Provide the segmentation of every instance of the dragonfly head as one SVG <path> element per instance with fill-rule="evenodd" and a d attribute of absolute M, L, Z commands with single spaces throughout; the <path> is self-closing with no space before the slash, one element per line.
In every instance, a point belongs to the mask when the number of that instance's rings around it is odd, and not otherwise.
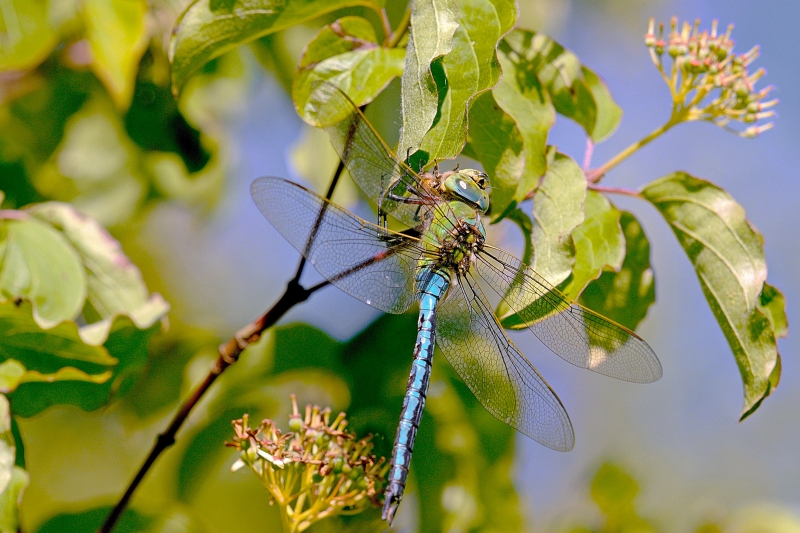
<path fill-rule="evenodd" d="M 463 201 L 479 209 L 485 213 L 489 209 L 491 189 L 487 174 L 481 171 L 472 169 L 457 170 L 445 177 L 443 184 L 444 189 L 458 199 Z"/>

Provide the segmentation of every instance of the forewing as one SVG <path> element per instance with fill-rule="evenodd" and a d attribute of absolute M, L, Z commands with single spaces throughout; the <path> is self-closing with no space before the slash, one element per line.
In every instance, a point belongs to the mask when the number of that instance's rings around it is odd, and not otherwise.
<path fill-rule="evenodd" d="M 449 296 L 439 307 L 436 318 L 437 343 L 449 362 L 483 406 L 494 416 L 535 440 L 555 450 L 568 451 L 574 447 L 574 434 L 567 412 L 554 392 L 532 365 L 513 344 L 497 321 L 488 301 L 471 278 L 462 276 L 451 288 Z"/>
<path fill-rule="evenodd" d="M 316 86 L 309 100 L 309 105 L 314 107 L 318 120 L 324 125 L 333 146 L 354 180 L 366 195 L 384 212 L 410 227 L 417 227 L 424 218 L 424 211 L 430 207 L 417 203 L 407 203 L 391 200 L 389 193 L 396 197 L 418 199 L 417 194 L 427 189 L 421 179 L 402 161 L 393 152 L 380 137 L 357 106 L 337 86 L 323 81 Z"/>
<path fill-rule="evenodd" d="M 662 375 L 661 364 L 651 347 L 633 332 L 578 304 L 570 301 L 559 291 L 533 270 L 507 252 L 487 246 L 478 255 L 476 269 L 479 274 L 545 345 L 562 358 L 575 365 L 605 375 L 630 382 L 645 383 L 657 381 Z"/>
<path fill-rule="evenodd" d="M 348 294 L 384 312 L 401 313 L 408 309 L 416 299 L 414 285 L 416 264 L 421 251 L 418 241 L 410 237 L 390 231 L 365 221 L 297 184 L 278 178 L 265 177 L 255 180 L 251 186 L 251 194 L 258 208 L 268 221 L 330 282 Z"/>

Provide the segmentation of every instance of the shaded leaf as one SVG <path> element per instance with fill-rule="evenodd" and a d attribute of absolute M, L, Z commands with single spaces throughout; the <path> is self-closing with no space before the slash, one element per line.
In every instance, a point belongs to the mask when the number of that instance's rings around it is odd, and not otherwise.
<path fill-rule="evenodd" d="M 426 156 L 427 160 L 452 158 L 459 154 L 466 143 L 468 106 L 477 95 L 493 87 L 499 80 L 501 71 L 496 52 L 496 44 L 515 24 L 517 16 L 516 5 L 500 0 L 459 0 L 458 5 L 460 16 L 460 23 L 453 36 L 452 50 L 431 66 L 438 93 L 438 107 L 433 123 L 419 144 L 412 147 Z M 406 104 L 404 94 L 404 107 L 417 104 L 410 101 Z M 407 148 L 401 144 L 401 150 Z"/>
<path fill-rule="evenodd" d="M 6 362 L 0 367 L 3 371 L 2 382 L 13 387 L 0 391 L 6 393 L 15 389 L 18 384 L 28 381 L 43 381 L 43 376 L 51 376 L 53 380 L 61 379 L 106 380 L 110 375 L 106 371 L 118 362 L 104 347 L 86 344 L 81 337 L 78 327 L 74 322 L 66 321 L 47 329 L 41 328 L 34 319 L 29 302 L 24 301 L 19 304 L 8 302 L 0 304 L 0 353 Z M 56 374 L 69 367 L 76 367 L 69 371 L 69 376 Z M 20 373 L 20 365 L 26 372 Z M 15 364 L 8 363 L 15 360 Z"/>
<path fill-rule="evenodd" d="M 332 83 L 341 89 L 359 106 L 369 103 L 395 77 L 402 75 L 405 55 L 405 50 L 397 48 L 386 48 L 379 45 L 372 25 L 364 18 L 351 16 L 342 18 L 323 28 L 307 46 L 301 59 L 292 89 L 292 97 L 299 115 L 309 124 L 318 125 L 315 120 L 316 111 L 309 101 L 310 96 L 317 84 L 323 81 Z"/>
<path fill-rule="evenodd" d="M 172 66 L 172 78 L 173 92 L 177 93 L 186 81 L 190 74 L 212 59 L 241 44 L 274 32 L 349 6 L 369 6 L 375 3 L 368 0 L 257 0 L 249 2 L 244 6 L 237 2 L 225 2 L 210 0 L 199 0 L 191 4 L 180 17 L 176 24 L 170 43 L 169 55 Z"/>
<path fill-rule="evenodd" d="M 620 223 L 625 239 L 625 258 L 619 272 L 605 270 L 599 278 L 588 285 L 581 295 L 581 303 L 604 316 L 632 330 L 645 318 L 649 308 L 655 301 L 655 285 L 654 276 L 650 263 L 650 247 L 649 242 L 641 226 L 631 213 L 623 211 L 620 218 Z"/>
<path fill-rule="evenodd" d="M 630 474 L 620 467 L 612 463 L 604 463 L 596 472 L 591 483 L 591 495 L 606 520 L 601 532 L 617 532 L 655 533 L 656 529 L 649 521 L 639 515 L 636 505 L 636 501 L 639 491 L 638 483 Z"/>
<path fill-rule="evenodd" d="M 559 288 L 568 299 L 576 300 L 589 282 L 598 278 L 606 267 L 619 271 L 623 263 L 625 251 L 625 240 L 620 225 L 620 213 L 602 194 L 588 190 L 585 202 L 585 221 L 573 231 L 572 236 L 575 248 L 575 260 L 572 274 Z"/>
<path fill-rule="evenodd" d="M 677 172 L 656 180 L 642 189 L 642 195 L 658 209 L 670 225 L 694 267 L 704 294 L 732 350 L 739 369 L 744 387 L 744 403 L 742 418 L 748 416 L 772 390 L 773 383 L 777 383 L 776 368 L 778 361 L 776 341 L 776 327 L 780 333 L 785 332 L 785 322 L 780 311 L 780 299 L 769 289 L 765 298 L 766 312 L 761 309 L 761 295 L 764 290 L 767 272 L 761 237 L 746 219 L 744 209 L 724 190 L 711 183 L 682 172 Z"/>
<path fill-rule="evenodd" d="M 98 94 L 86 103 L 78 112 L 73 114 L 66 123 L 63 139 L 55 152 L 33 177 L 33 183 L 42 194 L 56 200 L 69 201 L 79 210 L 97 220 L 104 225 L 112 225 L 127 220 L 132 215 L 144 196 L 146 189 L 138 158 L 140 151 L 128 137 L 120 118 L 106 98 Z"/>
<path fill-rule="evenodd" d="M 480 162 L 490 178 L 492 188 L 490 216 L 495 219 L 503 216 L 515 206 L 517 194 L 525 166 L 524 143 L 513 119 L 500 108 L 491 92 L 488 91 L 477 96 L 470 106 L 468 140 L 462 154 Z"/>
<path fill-rule="evenodd" d="M 397 152 L 405 154 L 408 148 L 414 149 L 419 146 L 437 114 L 439 96 L 431 68 L 431 63 L 452 50 L 453 35 L 459 25 L 459 11 L 455 0 L 425 0 L 412 3 L 411 21 L 404 70 L 402 77 L 402 117 L 403 123 Z"/>
<path fill-rule="evenodd" d="M 514 55 L 510 55 L 508 45 L 503 41 L 498 48 L 500 52 L 498 56 L 503 70 L 503 77 L 492 91 L 498 104 L 515 122 L 523 140 L 525 159 L 525 163 L 515 196 L 517 202 L 522 201 L 537 185 L 539 178 L 544 175 L 547 168 L 547 140 L 548 132 L 555 122 L 555 110 L 548 95 L 543 89 L 533 73 L 525 68 L 526 64 L 516 63 Z"/>
<path fill-rule="evenodd" d="M 617 126 L 621 117 L 621 109 L 613 100 L 608 89 L 599 77 L 581 63 L 577 56 L 547 36 L 527 30 L 516 29 L 504 39 L 511 52 L 509 56 L 524 70 L 532 71 L 550 95 L 556 111 L 580 124 L 594 142 L 599 142 L 608 137 Z"/>
<path fill-rule="evenodd" d="M 33 69 L 46 58 L 58 43 L 58 36 L 49 19 L 47 0 L 8 0 L 3 2 L 0 19 L 0 71 Z"/>
<path fill-rule="evenodd" d="M 758 308 L 766 314 L 770 321 L 777 338 L 785 338 L 788 334 L 788 321 L 785 310 L 786 304 L 785 298 L 781 291 L 765 282 L 759 297 Z"/>
<path fill-rule="evenodd" d="M 66 513 L 56 515 L 49 519 L 38 529 L 37 533 L 93 533 L 97 531 L 111 510 L 111 506 L 93 508 L 70 514 Z M 152 517 L 146 516 L 128 507 L 122 514 L 114 529 L 115 532 L 130 533 L 145 531 L 153 521 Z"/>
<path fill-rule="evenodd" d="M 623 112 L 621 107 L 614 101 L 608 88 L 600 77 L 595 73 L 583 65 L 581 69 L 584 82 L 587 86 L 593 97 L 597 110 L 594 127 L 589 134 L 592 140 L 596 143 L 601 142 L 609 137 L 618 127 L 622 117 Z"/>
<path fill-rule="evenodd" d="M 62 321 L 74 319 L 80 312 L 87 294 L 87 280 L 78 255 L 61 234 L 46 223 L 17 211 L 6 211 L 6 218 L 0 220 L 0 300 L 29 299 L 33 305 L 33 316 L 41 328 L 50 328 Z"/>
<path fill-rule="evenodd" d="M 104 0 L 84 0 L 82 4 L 82 13 L 86 30 L 86 36 L 92 51 L 92 70 L 103 83 L 118 109 L 127 109 L 131 103 L 140 60 L 148 43 L 145 21 L 147 6 L 146 0 L 130 0 L 111 2 Z"/>
<path fill-rule="evenodd" d="M 575 247 L 573 243 L 572 233 L 584 220 L 584 201 L 587 195 L 585 178 L 582 170 L 573 159 L 562 154 L 556 154 L 555 158 L 548 168 L 535 194 L 533 204 L 533 228 L 531 240 L 534 250 L 532 268 L 555 287 L 569 276 L 575 262 Z"/>
<path fill-rule="evenodd" d="M 507 219 L 515 223 L 523 234 L 524 246 L 522 257 L 520 258 L 523 264 L 531 264 L 534 249 L 532 243 L 532 237 L 534 226 L 533 220 L 525 213 L 521 209 L 517 208 L 508 213 Z"/>

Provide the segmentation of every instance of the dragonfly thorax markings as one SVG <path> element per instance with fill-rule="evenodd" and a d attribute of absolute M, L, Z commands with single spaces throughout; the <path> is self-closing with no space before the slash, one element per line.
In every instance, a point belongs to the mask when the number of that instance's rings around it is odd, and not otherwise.
<path fill-rule="evenodd" d="M 486 237 L 486 233 L 479 214 L 475 208 L 460 201 L 453 201 L 440 204 L 445 208 L 434 211 L 430 224 L 422 236 L 422 241 L 427 252 L 421 256 L 419 263 L 420 268 L 436 267 L 449 270 L 461 274 L 467 273 L 475 260 L 476 254 L 483 246 Z"/>

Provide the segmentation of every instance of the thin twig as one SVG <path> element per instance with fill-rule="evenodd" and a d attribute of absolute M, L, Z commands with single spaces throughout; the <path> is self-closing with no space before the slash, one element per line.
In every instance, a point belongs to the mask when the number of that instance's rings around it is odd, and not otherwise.
<path fill-rule="evenodd" d="M 642 198 L 642 194 L 634 190 L 617 187 L 610 187 L 594 184 L 589 184 L 588 188 L 595 191 L 600 192 L 611 194 L 616 194 L 639 198 Z"/>
<path fill-rule="evenodd" d="M 300 261 L 294 278 L 287 284 L 284 294 L 280 298 L 266 313 L 240 330 L 229 341 L 219 346 L 219 357 L 208 375 L 183 404 L 164 432 L 158 435 L 152 449 L 135 476 L 118 502 L 109 514 L 98 533 L 110 533 L 113 529 L 137 488 L 156 460 L 162 452 L 175 443 L 175 436 L 199 401 L 224 370 L 237 361 L 243 350 L 253 343 L 259 340 L 263 332 L 272 326 L 294 306 L 306 300 L 313 293 L 329 284 L 326 280 L 306 289 L 300 285 L 299 280 L 307 263 L 304 256 Z M 330 199 L 344 167 L 340 161 L 325 198 Z"/>
<path fill-rule="evenodd" d="M 678 117 L 673 114 L 669 121 L 654 130 L 649 134 L 640 140 L 630 145 L 612 158 L 600 167 L 586 171 L 586 178 L 589 183 L 597 183 L 604 177 L 606 173 L 644 146 L 667 131 L 678 123 L 682 121 L 682 117 Z"/>

